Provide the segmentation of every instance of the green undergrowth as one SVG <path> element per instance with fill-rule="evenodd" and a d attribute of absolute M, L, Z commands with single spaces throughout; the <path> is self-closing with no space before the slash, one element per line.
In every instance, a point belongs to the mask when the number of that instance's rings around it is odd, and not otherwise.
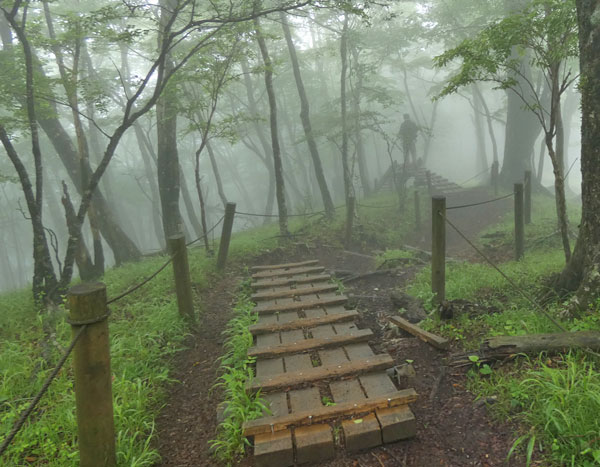
<path fill-rule="evenodd" d="M 585 351 L 574 351 L 562 355 L 519 357 L 509 363 L 482 364 L 476 356 L 472 356 L 473 368 L 469 371 L 468 388 L 479 398 L 485 398 L 493 415 L 499 419 L 515 422 L 518 429 L 509 456 L 521 451 L 528 465 L 535 461 L 536 465 L 586 467 L 600 464 L 600 422 L 597 416 L 600 411 L 600 361 L 595 354 Z M 544 309 L 568 331 L 600 330 L 600 304 L 578 319 L 568 320 L 559 318 L 565 299 L 552 295 L 548 279 L 564 267 L 564 257 L 556 228 L 553 200 L 537 199 L 538 210 L 531 225 L 526 226 L 527 249 L 523 260 L 500 263 L 499 267 L 519 288 L 513 286 L 491 267 L 484 263 L 449 262 L 446 271 L 446 300 L 456 302 L 457 315 L 451 320 L 441 321 L 434 312 L 430 287 L 431 268 L 425 266 L 407 289 L 408 293 L 423 299 L 431 316 L 421 324 L 425 328 L 450 338 L 467 350 L 478 348 L 483 337 L 499 335 L 525 335 L 560 331 L 522 293 L 539 303 L 539 297 L 545 296 Z M 498 248 L 512 243 L 512 218 L 483 231 L 478 243 L 483 247 Z M 571 220 L 579 215 L 576 208 L 571 210 Z M 465 309 L 460 306 L 466 302 L 470 306 Z"/>
<path fill-rule="evenodd" d="M 154 279 L 151 284 L 110 306 L 112 312 L 109 322 L 114 409 L 118 464 L 124 466 L 152 465 L 159 460 L 158 453 L 150 444 L 155 427 L 154 421 L 165 395 L 164 387 L 169 380 L 168 357 L 181 349 L 186 332 L 186 325 L 178 316 L 176 301 L 172 291 L 172 277 L 164 271 Z M 2 296 L 2 312 L 0 320 L 0 433 L 7 433 L 19 415 L 29 403 L 57 362 L 71 339 L 70 327 L 64 320 L 66 312 L 61 308 L 40 314 L 36 311 L 28 290 Z M 2 465 L 44 465 L 59 466 L 78 465 L 78 458 L 72 369 L 68 360 L 32 415 L 13 441 L 2 459 Z M 153 272 L 165 261 L 165 257 L 155 257 L 142 262 L 108 270 L 103 280 L 107 287 L 109 297 L 114 296 Z M 193 276 L 195 281 L 199 271 L 195 270 Z"/>
<path fill-rule="evenodd" d="M 247 328 L 258 321 L 258 315 L 253 311 L 254 303 L 250 301 L 249 282 L 244 282 L 239 296 L 233 311 L 234 316 L 229 322 L 224 333 L 226 340 L 224 345 L 225 353 L 220 360 L 220 376 L 216 387 L 223 389 L 225 402 L 222 407 L 223 420 L 219 425 L 216 439 L 211 442 L 215 458 L 221 462 L 230 465 L 238 458 L 244 454 L 244 450 L 248 442 L 243 435 L 242 427 L 244 422 L 260 417 L 267 409 L 260 397 L 260 393 L 248 394 L 245 389 L 246 384 L 252 380 L 255 358 L 247 357 L 247 351 L 253 344 L 253 336 Z"/>

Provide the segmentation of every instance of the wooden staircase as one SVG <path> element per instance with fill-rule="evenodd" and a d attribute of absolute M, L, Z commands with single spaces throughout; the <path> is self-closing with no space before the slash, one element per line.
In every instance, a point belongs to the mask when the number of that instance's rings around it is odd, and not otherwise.
<path fill-rule="evenodd" d="M 282 467 L 307 463 L 318 463 L 334 457 L 337 450 L 358 451 L 412 437 L 416 430 L 416 420 L 407 404 L 416 400 L 417 395 L 414 389 L 398 390 L 386 372 L 395 363 L 388 354 L 375 354 L 367 342 L 375 337 L 369 329 L 357 329 L 356 322 L 359 312 L 343 308 L 348 298 L 335 292 L 337 288 L 316 260 L 297 263 L 253 267 L 253 282 L 255 309 L 259 315 L 258 323 L 249 328 L 254 337 L 254 345 L 247 354 L 256 357 L 255 377 L 247 386 L 247 392 L 260 391 L 270 409 L 262 418 L 244 423 L 244 435 L 253 439 L 255 465 L 265 467 Z"/>
<path fill-rule="evenodd" d="M 449 194 L 464 191 L 464 188 L 442 176 L 425 168 L 421 167 L 416 168 L 408 166 L 405 170 L 400 164 L 393 164 L 375 185 L 375 191 L 395 191 L 394 174 L 399 183 L 403 180 L 408 181 L 413 180 L 414 186 L 428 188 L 431 183 L 430 191 L 432 195 L 437 194 Z"/>

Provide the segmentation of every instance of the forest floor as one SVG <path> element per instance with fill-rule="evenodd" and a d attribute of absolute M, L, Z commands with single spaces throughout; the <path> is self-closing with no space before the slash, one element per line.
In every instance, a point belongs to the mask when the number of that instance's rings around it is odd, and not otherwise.
<path fill-rule="evenodd" d="M 485 405 L 479 401 L 466 389 L 467 369 L 443 368 L 445 354 L 409 335 L 400 335 L 388 331 L 386 317 L 397 313 L 398 308 L 390 299 L 390 293 L 407 285 L 421 268 L 421 264 L 411 264 L 397 271 L 392 275 L 377 276 L 354 281 L 344 289 L 360 312 L 359 328 L 371 328 L 376 337 L 370 344 L 379 352 L 388 352 L 399 365 L 411 360 L 417 374 L 408 382 L 421 397 L 411 407 L 417 419 L 417 436 L 413 439 L 384 446 L 357 454 L 338 452 L 335 459 L 323 465 L 332 466 L 423 466 L 494 466 L 507 465 L 506 456 L 514 440 L 515 427 L 493 421 Z M 217 377 L 218 359 L 223 353 L 223 331 L 229 319 L 239 283 L 247 274 L 240 265 L 215 281 L 212 287 L 198 295 L 201 320 L 200 329 L 186 339 L 187 349 L 174 356 L 172 378 L 178 382 L 170 386 L 168 400 L 157 421 L 158 448 L 162 458 L 161 466 L 201 466 L 217 464 L 210 452 L 209 441 L 215 437 L 217 425 L 216 409 L 222 398 L 220 391 L 212 389 Z M 308 244 L 297 243 L 285 249 L 279 248 L 249 259 L 247 266 L 317 258 L 328 270 L 348 270 L 358 273 L 375 270 L 375 265 L 371 255 L 378 250 L 378 245 L 361 244 L 360 255 L 346 254 L 343 249 L 319 243 L 313 240 Z M 474 239 L 486 228 L 500 221 L 513 203 L 508 199 L 496 203 L 448 212 L 448 217 L 463 229 L 468 238 Z M 480 262 L 474 251 L 456 234 L 449 229 L 447 239 L 447 257 Z M 448 206 L 477 202 L 490 197 L 483 192 L 474 190 L 448 198 Z M 430 226 L 425 221 L 420 235 L 414 235 L 407 244 L 428 251 Z M 510 259 L 512 250 L 487 251 L 498 261 Z M 510 465 L 524 465 L 525 461 L 517 456 L 511 459 Z M 251 457 L 246 457 L 239 465 L 252 465 Z M 461 352 L 454 344 L 449 352 Z"/>

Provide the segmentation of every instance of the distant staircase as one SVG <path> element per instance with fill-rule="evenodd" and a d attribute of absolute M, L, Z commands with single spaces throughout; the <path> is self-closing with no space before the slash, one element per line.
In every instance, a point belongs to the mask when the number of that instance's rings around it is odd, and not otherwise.
<path fill-rule="evenodd" d="M 399 184 L 404 180 L 408 183 L 412 180 L 412 184 L 416 187 L 429 187 L 430 194 L 447 194 L 460 192 L 464 191 L 464 188 L 434 172 L 422 167 L 415 168 L 411 167 L 404 168 L 400 164 L 394 163 L 385 173 L 382 178 L 375 183 L 375 192 L 388 191 L 395 191 L 394 175 Z"/>

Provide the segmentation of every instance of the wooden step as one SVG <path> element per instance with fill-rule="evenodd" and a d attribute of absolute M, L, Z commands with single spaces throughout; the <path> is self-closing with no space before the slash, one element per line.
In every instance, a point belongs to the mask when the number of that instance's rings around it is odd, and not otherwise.
<path fill-rule="evenodd" d="M 305 267 L 302 267 L 286 269 L 275 270 L 261 271 L 253 274 L 251 278 L 255 279 L 275 277 L 285 277 L 311 273 L 319 273 L 325 270 L 325 268 L 321 266 L 309 266 Z"/>
<path fill-rule="evenodd" d="M 251 283 L 251 287 L 256 290 L 259 289 L 269 288 L 281 286 L 290 286 L 300 284 L 323 282 L 329 281 L 332 277 L 327 274 L 313 274 L 315 275 L 294 276 L 296 277 L 285 278 L 277 279 L 279 278 L 261 280 Z"/>
<path fill-rule="evenodd" d="M 256 346 L 248 349 L 248 356 L 253 357 L 270 358 L 286 354 L 290 354 L 309 351 L 324 348 L 356 343 L 367 341 L 374 336 L 372 331 L 368 329 L 358 330 L 351 333 L 343 334 L 330 337 L 305 339 L 294 343 L 260 347 Z"/>
<path fill-rule="evenodd" d="M 318 264 L 318 260 L 306 260 L 306 261 L 291 263 L 268 265 L 253 266 L 251 269 L 254 272 L 268 270 L 283 269 L 287 269 L 296 267 L 309 266 Z"/>
<path fill-rule="evenodd" d="M 347 301 L 347 297 L 343 295 L 332 295 L 324 298 L 308 298 L 303 300 L 299 300 L 288 303 L 262 303 L 255 307 L 254 311 L 260 315 L 263 314 L 270 314 L 285 311 L 300 310 L 342 304 Z"/>
<path fill-rule="evenodd" d="M 257 377 L 247 384 L 246 389 L 249 392 L 255 392 L 259 390 L 266 391 L 297 386 L 307 383 L 328 379 L 335 379 L 346 376 L 358 375 L 379 370 L 384 370 L 394 366 L 394 361 L 388 354 L 382 354 L 363 359 L 359 359 L 338 365 L 313 367 L 301 372 L 287 373 L 271 376 L 261 377 Z"/>
<path fill-rule="evenodd" d="M 263 334 L 290 330 L 299 329 L 306 329 L 321 325 L 347 321 L 351 321 L 358 317 L 359 313 L 355 310 L 347 310 L 347 311 L 311 318 L 300 318 L 294 321 L 282 323 L 260 323 L 250 326 L 249 331 L 254 335 L 259 335 Z"/>
<path fill-rule="evenodd" d="M 325 284 L 327 285 L 322 285 L 277 291 L 255 293 L 250 297 L 254 301 L 259 301 L 287 297 L 292 297 L 311 294 L 312 293 L 319 293 L 336 291 L 340 287 L 336 284 Z"/>
<path fill-rule="evenodd" d="M 340 403 L 330 406 L 322 406 L 278 417 L 265 417 L 244 423 L 243 428 L 244 436 L 252 436 L 284 430 L 291 426 L 301 426 L 319 422 L 343 416 L 357 415 L 370 412 L 377 409 L 402 406 L 416 401 L 418 396 L 415 390 L 411 388 L 393 392 L 382 396 L 367 399 L 357 402 L 352 401 Z"/>

